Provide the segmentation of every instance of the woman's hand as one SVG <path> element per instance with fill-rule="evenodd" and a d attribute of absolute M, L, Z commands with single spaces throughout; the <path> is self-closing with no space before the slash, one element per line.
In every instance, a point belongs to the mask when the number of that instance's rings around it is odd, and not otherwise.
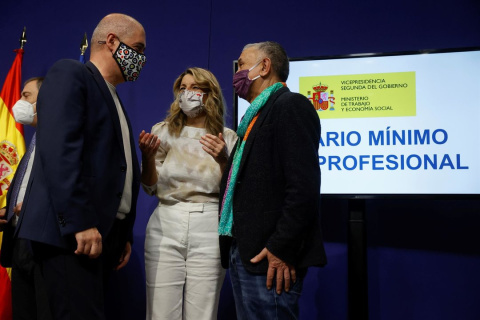
<path fill-rule="evenodd" d="M 212 156 L 217 163 L 219 164 L 222 171 L 223 172 L 228 160 L 228 152 L 225 141 L 223 137 L 222 133 L 219 133 L 218 137 L 214 135 L 210 134 L 205 134 L 207 135 L 201 137 L 200 142 L 203 146 L 203 150 Z"/>
<path fill-rule="evenodd" d="M 142 165 L 141 182 L 148 186 L 154 186 L 157 182 L 157 176 L 155 164 L 155 156 L 158 149 L 160 145 L 160 140 L 157 136 L 150 133 L 146 133 L 143 129 L 139 137 L 139 147 L 142 153 Z"/>
<path fill-rule="evenodd" d="M 156 153 L 161 141 L 160 140 L 156 135 L 150 133 L 146 133 L 143 129 L 139 137 L 139 147 L 142 153 L 142 157 L 147 158 L 145 159 L 150 159 L 155 156 Z"/>

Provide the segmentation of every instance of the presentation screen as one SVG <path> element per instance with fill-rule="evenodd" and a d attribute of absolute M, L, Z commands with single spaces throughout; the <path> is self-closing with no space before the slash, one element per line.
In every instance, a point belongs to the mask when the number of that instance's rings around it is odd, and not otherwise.
<path fill-rule="evenodd" d="M 389 54 L 363 54 L 290 60 L 290 74 L 286 83 L 291 91 L 300 93 L 308 99 L 320 118 L 322 131 L 318 149 L 321 172 L 321 193 L 327 195 L 347 196 L 357 198 L 379 195 L 466 195 L 480 199 L 480 47 L 459 50 L 412 52 Z M 235 126 L 239 124 L 250 103 L 235 96 Z"/>

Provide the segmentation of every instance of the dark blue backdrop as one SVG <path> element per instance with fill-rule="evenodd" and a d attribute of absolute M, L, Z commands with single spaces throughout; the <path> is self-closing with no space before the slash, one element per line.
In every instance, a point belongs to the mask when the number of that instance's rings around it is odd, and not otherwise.
<path fill-rule="evenodd" d="M 246 43 L 270 40 L 281 42 L 291 57 L 451 48 L 480 46 L 480 2 L 476 0 L 460 0 L 453 2 L 445 0 L 366 1 L 262 0 L 236 2 L 220 0 L 134 2 L 122 0 L 110 1 L 3 1 L 1 6 L 0 35 L 0 80 L 1 84 L 12 64 L 22 29 L 26 25 L 28 42 L 25 47 L 23 79 L 44 74 L 55 61 L 61 58 L 78 59 L 80 43 L 85 32 L 90 36 L 97 22 L 109 12 L 124 12 L 136 18 L 145 26 L 147 34 L 147 64 L 138 82 L 119 85 L 118 89 L 130 116 L 135 134 L 163 119 L 173 97 L 171 88 L 174 80 L 187 66 L 208 67 L 218 78 L 229 106 L 227 124 L 232 125 L 232 90 L 231 86 L 233 63 Z M 480 319 L 480 275 L 479 234 L 476 227 L 480 225 L 480 201 L 476 200 L 368 200 L 366 206 L 368 239 L 369 293 L 370 319 Z M 301 319 L 347 319 L 347 251 L 346 247 L 347 207 L 346 200 L 323 200 L 322 210 L 329 263 L 327 267 L 313 270 L 308 275 L 301 303 Z M 114 319 L 144 319 L 145 297 L 143 254 L 143 243 L 146 223 L 156 204 L 156 200 L 141 193 L 139 201 L 132 260 L 126 268 L 113 277 L 111 289 L 116 291 L 117 297 L 108 303 Z M 233 303 L 229 283 L 222 290 L 219 319 L 234 319 Z M 33 131 L 27 127 L 26 138 L 28 144 Z"/>

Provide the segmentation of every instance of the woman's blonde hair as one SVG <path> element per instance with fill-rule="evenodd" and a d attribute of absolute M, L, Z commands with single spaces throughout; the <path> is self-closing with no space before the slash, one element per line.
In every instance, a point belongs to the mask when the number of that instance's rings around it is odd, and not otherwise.
<path fill-rule="evenodd" d="M 219 132 L 223 134 L 224 124 L 224 116 L 225 110 L 224 99 L 218 82 L 215 76 L 209 71 L 205 69 L 196 67 L 192 67 L 184 71 L 175 81 L 173 86 L 174 100 L 170 107 L 169 112 L 165 120 L 168 126 L 169 133 L 173 135 L 178 136 L 185 125 L 188 117 L 180 110 L 178 95 L 179 97 L 181 83 L 184 76 L 190 74 L 198 86 L 206 95 L 206 100 L 203 107 L 206 114 L 205 124 L 206 132 L 218 136 Z"/>

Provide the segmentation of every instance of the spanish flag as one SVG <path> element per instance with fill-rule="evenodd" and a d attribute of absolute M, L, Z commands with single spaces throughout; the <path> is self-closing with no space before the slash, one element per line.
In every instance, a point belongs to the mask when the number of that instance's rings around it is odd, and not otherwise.
<path fill-rule="evenodd" d="M 0 209 L 6 205 L 6 194 L 19 161 L 25 152 L 25 144 L 23 126 L 15 121 L 12 110 L 13 105 L 20 99 L 21 89 L 21 69 L 24 49 L 17 49 L 15 59 L 3 85 L 0 95 Z"/>
<path fill-rule="evenodd" d="M 20 159 L 25 152 L 25 143 L 24 138 L 23 125 L 16 123 L 12 111 L 13 105 L 20 99 L 21 89 L 21 71 L 24 49 L 17 49 L 15 59 L 3 85 L 0 95 L 0 208 L 6 207 L 6 194 Z M 0 266 L 0 319 L 4 320 L 12 319 L 10 269 L 6 269 Z M 2 236 L 0 232 L 0 246 Z"/>

